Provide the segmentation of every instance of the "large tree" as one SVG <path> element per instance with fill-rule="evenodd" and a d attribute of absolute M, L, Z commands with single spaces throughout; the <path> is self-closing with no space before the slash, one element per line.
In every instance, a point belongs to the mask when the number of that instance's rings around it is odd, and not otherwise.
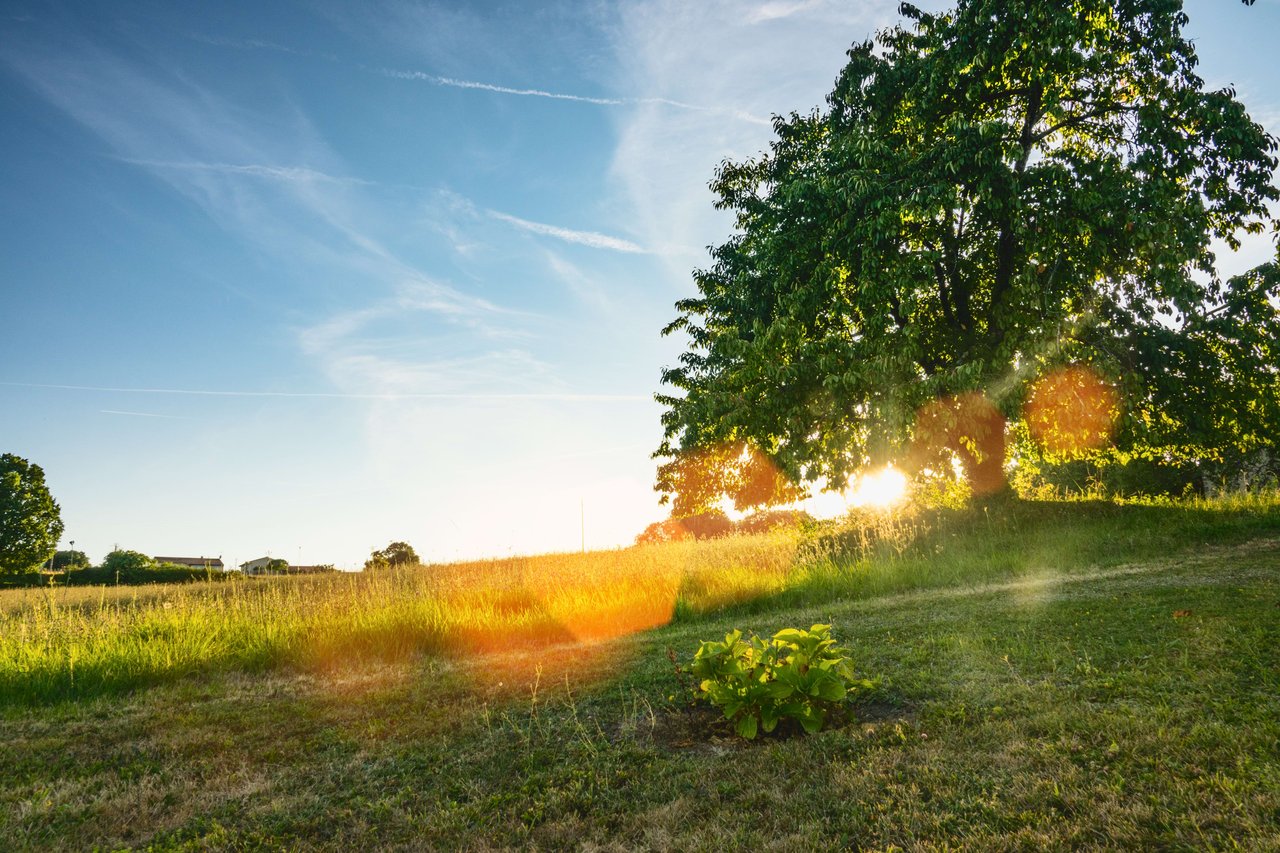
<path fill-rule="evenodd" d="M 2 454 L 0 458 L 0 574 L 37 571 L 53 554 L 64 529 L 59 507 L 52 497 L 45 483 L 44 473 L 41 467 L 13 454 Z"/>
<path fill-rule="evenodd" d="M 722 163 L 712 184 L 719 207 L 735 213 L 737 233 L 712 252 L 713 265 L 694 274 L 699 295 L 677 303 L 678 317 L 664 332 L 686 332 L 690 343 L 678 366 L 666 370 L 659 490 L 678 494 L 691 479 L 708 495 L 705 467 L 691 478 L 689 461 L 746 444 L 743 461 L 766 457 L 792 483 L 841 482 L 868 462 L 912 459 L 921 467 L 943 450 L 956 452 L 976 488 L 1002 486 L 1006 417 L 1019 417 L 1030 384 L 1056 366 L 1085 364 L 1121 393 L 1121 440 L 1229 440 L 1232 429 L 1255 435 L 1276 411 L 1276 275 L 1272 265 L 1224 283 L 1217 274 L 1211 240 L 1237 248 L 1240 234 L 1280 228 L 1268 207 L 1280 194 L 1271 182 L 1277 142 L 1252 120 L 1231 90 L 1205 91 L 1178 0 L 962 0 L 953 11 L 930 15 L 903 3 L 904 23 L 854 46 L 824 110 L 775 119 L 776 139 L 759 159 Z M 740 474 L 723 463 L 708 473 L 731 493 Z M 1198 385 L 1164 372 L 1171 357 Z M 1208 401 L 1188 392 L 1213 387 Z M 1246 306 L 1248 323 L 1232 306 Z"/>

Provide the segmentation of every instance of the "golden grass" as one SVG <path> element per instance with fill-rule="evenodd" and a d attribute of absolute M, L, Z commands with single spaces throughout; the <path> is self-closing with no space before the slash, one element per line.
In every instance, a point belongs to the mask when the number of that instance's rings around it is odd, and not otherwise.
<path fill-rule="evenodd" d="M 697 613 L 772 592 L 784 587 L 796 562 L 797 536 L 776 533 L 703 542 L 680 542 L 585 554 L 566 554 L 417 567 L 380 573 L 234 580 L 151 587 L 94 587 L 25 589 L 0 592 L 0 699 L 42 701 L 134 687 L 193 672 L 262 669 L 282 665 L 325 670 L 353 661 L 400 660 L 416 655 L 503 652 L 568 643 L 588 644 L 666 624 L 679 609 Z"/>

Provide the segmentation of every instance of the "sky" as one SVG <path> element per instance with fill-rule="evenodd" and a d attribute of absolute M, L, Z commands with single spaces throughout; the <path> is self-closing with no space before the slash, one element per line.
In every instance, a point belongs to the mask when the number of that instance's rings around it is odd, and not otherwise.
<path fill-rule="evenodd" d="M 0 15 L 0 446 L 41 466 L 67 526 L 63 541 L 98 561 L 116 546 L 168 556 L 220 556 L 231 565 L 265 555 L 352 569 L 393 540 L 408 541 L 423 559 L 439 561 L 621 546 L 665 512 L 652 488 L 661 409 L 653 400 L 662 367 L 675 363 L 684 341 L 658 334 L 675 315 L 673 302 L 695 293 L 691 273 L 732 230 L 706 186 L 720 160 L 753 157 L 769 144 L 771 116 L 820 106 L 853 43 L 896 21 L 896 3 L 877 0 L 641 0 L 529 3 L 284 0 L 276 3 L 122 2 L 50 3 L 7 0 Z M 1255 119 L 1280 136 L 1280 1 L 1195 0 L 1186 5 L 1207 86 L 1233 85 Z M 1249 240 L 1239 256 L 1220 256 L 1225 273 L 1247 270 L 1275 251 L 1266 240 Z"/>

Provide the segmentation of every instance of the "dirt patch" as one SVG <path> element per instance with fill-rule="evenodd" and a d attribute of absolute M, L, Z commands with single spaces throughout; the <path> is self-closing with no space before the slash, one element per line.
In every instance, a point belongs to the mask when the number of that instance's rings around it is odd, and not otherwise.
<path fill-rule="evenodd" d="M 699 754 L 723 754 L 730 751 L 757 747 L 806 736 L 802 727 L 793 720 L 781 720 L 773 733 L 760 733 L 753 741 L 740 737 L 718 709 L 705 705 L 697 705 L 656 713 L 647 725 L 633 728 L 629 734 L 649 742 L 663 751 Z M 886 723 L 914 721 L 915 714 L 911 708 L 882 702 L 868 702 L 842 708 L 830 715 L 823 731 L 846 729 L 865 729 L 868 725 L 877 728 Z"/>

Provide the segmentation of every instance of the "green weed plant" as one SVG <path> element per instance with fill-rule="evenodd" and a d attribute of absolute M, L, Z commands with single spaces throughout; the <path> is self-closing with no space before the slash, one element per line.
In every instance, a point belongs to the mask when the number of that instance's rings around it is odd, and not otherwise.
<path fill-rule="evenodd" d="M 740 629 L 728 633 L 722 642 L 706 641 L 698 648 L 690 667 L 691 674 L 700 681 L 695 694 L 720 709 L 738 735 L 753 740 L 760 730 L 771 734 L 782 720 L 795 720 L 808 734 L 821 730 L 832 713 L 857 690 L 873 687 L 871 681 L 856 678 L 849 657 L 830 635 L 830 625 L 814 624 L 808 631 L 792 628 L 780 630 L 767 640 L 753 634 L 745 640 Z"/>

